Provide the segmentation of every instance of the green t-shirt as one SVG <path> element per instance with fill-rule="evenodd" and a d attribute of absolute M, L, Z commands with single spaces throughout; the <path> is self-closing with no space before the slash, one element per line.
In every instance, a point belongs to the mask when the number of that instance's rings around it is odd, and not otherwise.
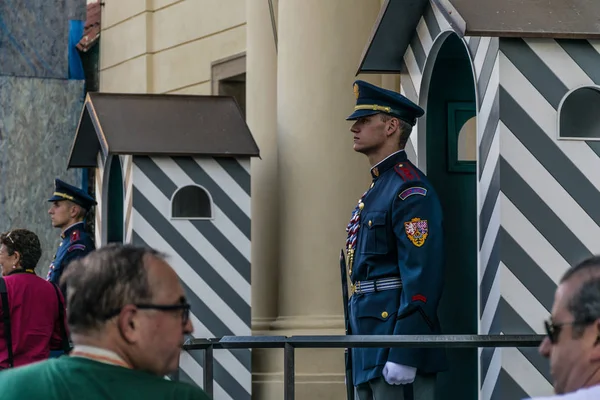
<path fill-rule="evenodd" d="M 0 371 L 0 399 L 5 400 L 100 400 L 167 399 L 190 400 L 210 400 L 202 389 L 183 382 L 175 382 L 144 372 L 107 364 L 79 357 L 60 357 L 17 368 Z"/>

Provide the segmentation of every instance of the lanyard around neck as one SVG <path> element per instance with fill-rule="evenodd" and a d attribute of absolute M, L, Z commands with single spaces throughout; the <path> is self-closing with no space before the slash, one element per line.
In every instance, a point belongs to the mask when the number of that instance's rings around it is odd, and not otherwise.
<path fill-rule="evenodd" d="M 73 349 L 69 355 L 89 359 L 107 364 L 119 366 L 126 368 L 131 369 L 131 366 L 121 359 L 116 356 L 113 357 L 108 355 L 100 354 L 95 354 L 91 352 L 87 352 L 82 350 Z"/>

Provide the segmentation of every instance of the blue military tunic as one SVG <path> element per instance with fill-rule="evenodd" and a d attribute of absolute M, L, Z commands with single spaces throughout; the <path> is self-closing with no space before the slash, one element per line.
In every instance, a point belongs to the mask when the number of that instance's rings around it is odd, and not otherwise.
<path fill-rule="evenodd" d="M 444 262 L 442 212 L 438 197 L 425 175 L 408 160 L 405 152 L 402 150 L 393 154 L 371 169 L 373 183 L 361 198 L 348 227 L 348 272 L 352 283 L 349 313 L 350 335 L 416 335 L 441 333 L 437 310 L 443 287 L 443 270 Z M 384 365 L 388 361 L 417 368 L 419 373 L 435 373 L 446 369 L 446 355 L 444 349 L 422 348 L 396 348 L 390 349 L 368 348 L 354 348 L 352 352 L 353 383 L 357 385 L 381 376 Z M 374 281 L 378 281 L 380 289 L 369 293 L 354 292 L 359 281 L 366 287 Z M 381 290 L 394 278 L 401 278 L 401 287 L 389 290 Z"/>
<path fill-rule="evenodd" d="M 84 222 L 79 222 L 68 227 L 61 235 L 61 241 L 57 251 L 48 271 L 47 280 L 58 285 L 61 277 L 70 262 L 77 258 L 85 256 L 96 248 L 92 238 L 84 229 Z"/>

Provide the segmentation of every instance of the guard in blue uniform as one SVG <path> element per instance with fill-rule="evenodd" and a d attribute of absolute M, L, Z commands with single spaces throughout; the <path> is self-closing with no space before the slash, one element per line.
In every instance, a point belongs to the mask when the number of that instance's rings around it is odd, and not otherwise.
<path fill-rule="evenodd" d="M 443 287 L 444 248 L 441 205 L 434 189 L 422 171 L 408 160 L 404 149 L 416 120 L 424 114 L 424 110 L 400 94 L 380 88 L 363 81 L 355 81 L 354 92 L 357 100 L 355 110 L 347 119 L 355 121 L 350 131 L 354 134 L 354 150 L 367 156 L 371 165 L 372 183 L 359 200 L 347 228 L 348 235 L 346 243 L 347 271 L 351 284 L 348 311 L 350 333 L 354 335 L 417 335 L 441 333 L 437 310 Z M 436 374 L 448 368 L 444 349 L 424 348 L 357 348 L 352 350 L 353 381 L 359 400 L 386 399 L 434 400 Z"/>
<path fill-rule="evenodd" d="M 61 235 L 61 241 L 54 258 L 49 268 L 47 280 L 59 285 L 60 278 L 70 262 L 77 258 L 84 256 L 95 249 L 94 241 L 90 235 L 84 230 L 84 224 L 85 216 L 92 206 L 97 204 L 95 200 L 84 191 L 59 179 L 55 179 L 55 190 L 52 197 L 47 200 L 53 204 L 48 212 L 50 214 L 53 226 L 62 230 Z"/>

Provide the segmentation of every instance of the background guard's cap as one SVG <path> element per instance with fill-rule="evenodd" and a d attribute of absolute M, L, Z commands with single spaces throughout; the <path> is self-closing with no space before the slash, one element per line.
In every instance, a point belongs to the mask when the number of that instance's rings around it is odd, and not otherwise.
<path fill-rule="evenodd" d="M 55 180 L 55 189 L 52 197 L 47 200 L 50 202 L 65 200 L 69 200 L 85 208 L 85 209 L 89 209 L 98 203 L 92 197 L 82 190 L 63 181 L 57 178 Z"/>

